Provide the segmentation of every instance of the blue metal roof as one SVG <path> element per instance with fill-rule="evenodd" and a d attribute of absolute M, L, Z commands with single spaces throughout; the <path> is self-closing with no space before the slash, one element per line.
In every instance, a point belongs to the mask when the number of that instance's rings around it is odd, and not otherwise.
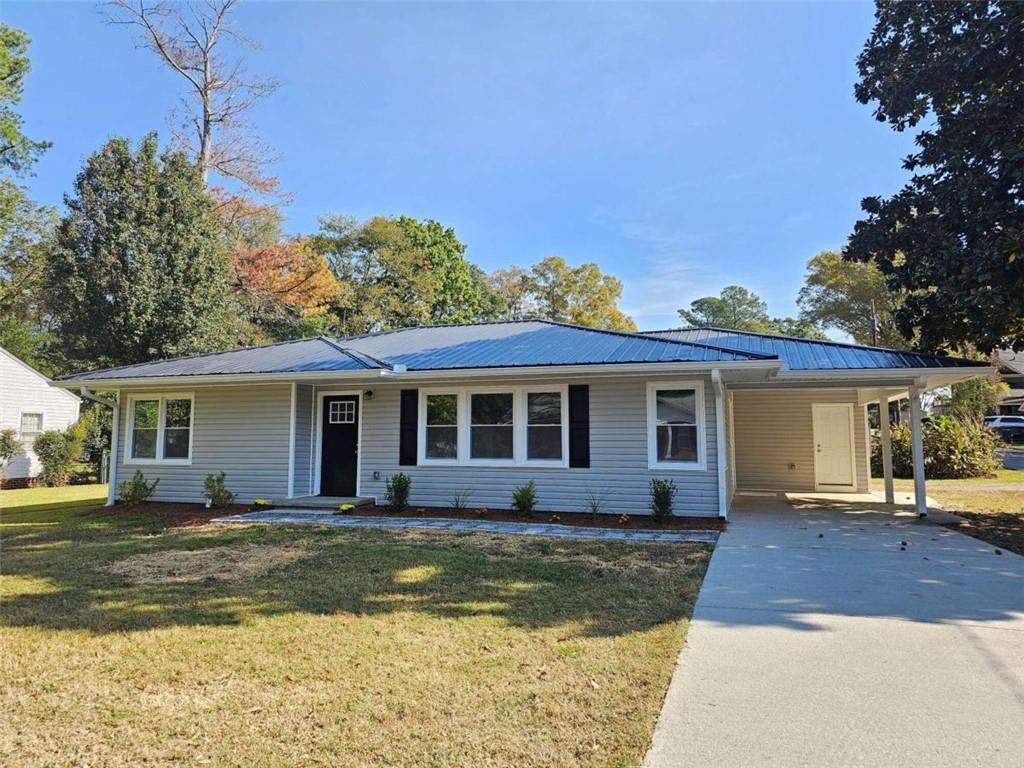
<path fill-rule="evenodd" d="M 946 356 L 799 338 L 709 327 L 699 327 L 646 332 L 649 336 L 694 343 L 711 344 L 734 350 L 777 356 L 789 370 L 816 371 L 866 369 L 917 369 L 985 367 L 988 363 L 960 359 Z"/>
<path fill-rule="evenodd" d="M 365 359 L 359 355 L 348 352 L 330 340 L 315 338 L 172 359 L 76 374 L 59 378 L 79 380 L 107 380 L 196 375 L 304 372 L 322 371 L 327 372 L 368 370 L 382 367 L 379 363 Z"/>
<path fill-rule="evenodd" d="M 338 343 L 349 349 L 414 370 L 631 363 L 672 362 L 730 362 L 739 360 L 770 359 L 775 355 L 722 349 L 705 344 L 654 338 L 640 334 L 608 331 L 545 321 L 521 321 L 464 325 L 424 326 L 338 340 Z"/>
<path fill-rule="evenodd" d="M 386 370 L 402 364 L 409 370 L 432 370 L 564 365 L 667 362 L 727 362 L 775 358 L 771 355 L 717 348 L 712 345 L 649 337 L 641 334 L 607 331 L 545 321 L 525 321 L 417 327 L 336 340 L 317 338 L 166 360 L 61 377 L 76 380 L 109 380 L 203 375 Z"/>

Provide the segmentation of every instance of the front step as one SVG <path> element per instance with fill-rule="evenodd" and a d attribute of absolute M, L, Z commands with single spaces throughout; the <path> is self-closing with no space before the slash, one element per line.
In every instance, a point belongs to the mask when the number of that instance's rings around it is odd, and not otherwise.
<path fill-rule="evenodd" d="M 351 504 L 358 507 L 373 504 L 375 500 L 371 497 L 340 497 L 318 496 L 308 496 L 289 499 L 275 500 L 270 500 L 270 508 L 288 508 L 319 509 L 337 511 L 342 504 Z"/>

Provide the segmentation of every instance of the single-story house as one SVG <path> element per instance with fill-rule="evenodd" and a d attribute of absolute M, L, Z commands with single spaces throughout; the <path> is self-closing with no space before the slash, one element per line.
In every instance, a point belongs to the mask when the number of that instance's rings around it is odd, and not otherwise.
<path fill-rule="evenodd" d="M 16 487 L 26 485 L 41 472 L 42 467 L 32 447 L 36 436 L 44 430 L 63 429 L 78 421 L 81 399 L 72 392 L 50 386 L 50 379 L 5 349 L 0 346 L 0 429 L 14 429 L 22 449 L 2 471 L 2 487 Z"/>
<path fill-rule="evenodd" d="M 411 504 L 446 508 L 455 493 L 469 493 L 471 505 L 506 509 L 515 487 L 535 480 L 539 510 L 582 511 L 589 493 L 601 494 L 607 512 L 648 513 L 650 479 L 671 478 L 679 488 L 675 514 L 725 517 L 736 490 L 867 492 L 869 479 L 867 403 L 910 396 L 920 481 L 923 489 L 923 457 L 920 441 L 920 395 L 926 390 L 992 372 L 988 365 L 942 356 L 708 328 L 625 333 L 533 320 L 411 328 L 340 339 L 321 337 L 70 375 L 56 382 L 57 386 L 118 394 L 111 503 L 118 483 L 139 470 L 149 479 L 159 478 L 158 500 L 202 501 L 204 477 L 226 471 L 228 487 L 247 503 L 260 496 L 273 502 L 313 497 L 384 499 L 387 478 L 402 471 L 412 478 Z"/>

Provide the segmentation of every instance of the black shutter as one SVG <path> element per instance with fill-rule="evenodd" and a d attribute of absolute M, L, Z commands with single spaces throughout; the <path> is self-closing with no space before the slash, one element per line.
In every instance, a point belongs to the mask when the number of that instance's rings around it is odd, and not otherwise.
<path fill-rule="evenodd" d="M 415 466 L 417 462 L 418 405 L 418 389 L 402 389 L 400 395 L 399 464 L 403 466 Z"/>
<path fill-rule="evenodd" d="M 569 467 L 590 468 L 590 429 L 589 406 L 589 387 L 585 385 L 570 385 L 568 389 L 569 409 Z"/>

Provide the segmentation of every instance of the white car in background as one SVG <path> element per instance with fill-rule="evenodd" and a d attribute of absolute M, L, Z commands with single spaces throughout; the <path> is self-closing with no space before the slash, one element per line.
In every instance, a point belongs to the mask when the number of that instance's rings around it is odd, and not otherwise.
<path fill-rule="evenodd" d="M 1024 416 L 1002 415 L 987 417 L 984 419 L 985 425 L 994 431 L 1008 444 L 1015 444 L 1024 443 Z"/>

